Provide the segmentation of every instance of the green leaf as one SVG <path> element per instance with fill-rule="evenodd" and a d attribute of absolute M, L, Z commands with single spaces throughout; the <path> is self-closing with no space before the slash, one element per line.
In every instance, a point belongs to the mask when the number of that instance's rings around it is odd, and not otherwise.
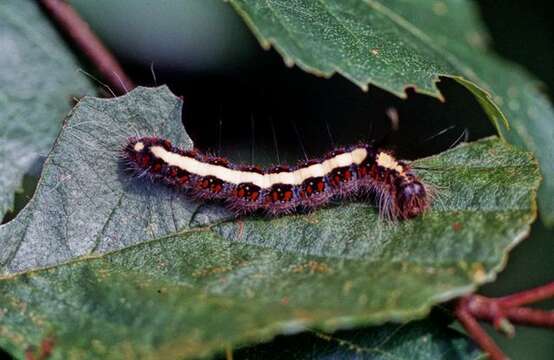
<path fill-rule="evenodd" d="M 427 320 L 412 322 L 403 325 L 391 324 L 375 327 L 345 331 L 329 334 L 318 332 L 308 332 L 294 336 L 280 336 L 271 342 L 238 350 L 233 354 L 233 358 L 238 360 L 245 359 L 310 359 L 314 360 L 321 359 L 408 359 L 412 360 L 459 359 L 476 359 L 485 357 L 467 337 L 438 321 Z"/>
<path fill-rule="evenodd" d="M 13 205 L 14 193 L 20 188 L 23 175 L 48 152 L 59 130 L 63 118 L 71 109 L 73 97 L 95 93 L 94 89 L 77 70 L 79 65 L 56 31 L 42 12 L 36 1 L 28 0 L 8 0 L 1 3 L 0 10 L 0 76 L 0 220 Z"/>
<path fill-rule="evenodd" d="M 328 77 L 338 72 L 365 90 L 369 83 L 406 98 L 405 88 L 412 87 L 418 92 L 441 98 L 441 94 L 435 85 L 440 76 L 453 78 L 473 93 L 503 137 L 512 143 L 533 151 L 539 159 L 544 180 L 539 196 L 540 215 L 547 224 L 554 225 L 554 140 L 554 112 L 547 98 L 539 91 L 536 80 L 520 68 L 498 58 L 486 48 L 487 36 L 479 19 L 474 3 L 469 1 L 447 0 L 406 1 L 402 0 L 324 0 L 320 1 L 248 0 L 229 0 L 250 27 L 264 48 L 275 47 L 289 66 L 296 64 L 305 71 Z"/>
<path fill-rule="evenodd" d="M 47 160 L 35 196 L 14 220 L 0 227 L 0 268 L 4 277 L 0 282 L 0 345 L 15 354 L 46 337 L 56 338 L 56 358 L 96 356 L 160 357 L 197 356 L 222 350 L 225 346 L 253 342 L 310 327 L 326 330 L 392 321 L 405 321 L 425 316 L 432 305 L 474 290 L 477 285 L 492 279 L 503 266 L 508 250 L 526 235 L 535 216 L 535 193 L 541 176 L 532 156 L 492 137 L 414 162 L 421 177 L 440 190 L 430 213 L 410 221 L 386 222 L 380 219 L 373 203 L 351 202 L 305 214 L 270 219 L 251 217 L 235 220 L 219 206 L 198 204 L 164 186 L 126 176 L 116 156 L 129 135 L 160 135 L 186 148 L 193 145 L 180 124 L 181 102 L 164 87 L 155 89 L 139 88 L 118 99 L 83 98 L 68 118 Z"/>

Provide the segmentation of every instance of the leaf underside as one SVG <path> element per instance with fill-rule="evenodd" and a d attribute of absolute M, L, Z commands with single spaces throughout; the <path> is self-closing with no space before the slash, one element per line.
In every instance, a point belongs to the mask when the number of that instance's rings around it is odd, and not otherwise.
<path fill-rule="evenodd" d="M 358 201 L 332 206 L 311 213 L 271 219 L 252 217 L 235 220 L 219 206 L 196 203 L 166 187 L 127 176 L 116 155 L 130 135 L 157 135 L 187 148 L 193 145 L 180 123 L 181 101 L 163 87 L 154 89 L 139 88 L 122 97 L 108 100 L 84 97 L 67 120 L 47 160 L 35 196 L 14 220 L 0 227 L 0 273 L 0 346 L 15 354 L 49 336 L 56 338 L 55 358 L 111 356 L 122 353 L 132 356 L 191 357 L 221 351 L 225 346 L 253 342 L 310 327 L 325 330 L 425 317 L 432 305 L 474 290 L 477 285 L 491 280 L 502 267 L 508 250 L 524 237 L 535 217 L 535 194 L 541 176 L 533 158 L 495 138 L 483 139 L 413 163 L 422 179 L 439 190 L 430 212 L 414 220 L 391 223 L 381 220 L 372 202 Z"/>
<path fill-rule="evenodd" d="M 12 209 L 15 193 L 20 187 L 23 176 L 46 156 L 59 130 L 64 116 L 70 111 L 74 97 L 95 93 L 94 89 L 77 70 L 79 66 L 71 52 L 48 20 L 42 13 L 38 4 L 31 0 L 8 0 L 1 3 L 0 10 L 0 169 L 0 222 L 8 210 Z"/>
<path fill-rule="evenodd" d="M 238 350 L 233 354 L 233 358 L 238 360 L 247 359 L 253 360 L 262 359 L 301 359 L 305 360 L 344 359 L 368 360 L 377 359 L 400 359 L 423 360 L 448 359 L 477 359 L 486 357 L 467 338 L 439 321 L 427 319 L 402 325 L 396 324 L 389 324 L 378 327 L 366 328 L 347 331 L 340 331 L 331 335 L 319 332 L 307 332 L 293 337 L 287 336 L 280 336 L 270 343 L 250 347 Z"/>
<path fill-rule="evenodd" d="M 284 0 L 230 0 L 231 4 L 249 26 L 264 48 L 275 47 L 289 66 L 295 64 L 308 72 L 327 77 L 337 72 L 364 89 L 373 84 L 401 97 L 406 97 L 405 91 L 408 86 L 418 92 L 441 98 L 436 82 L 442 77 L 452 78 L 472 92 L 502 136 L 510 142 L 535 153 L 540 163 L 544 181 L 539 193 L 539 204 L 542 219 L 549 225 L 554 225 L 554 138 L 554 111 L 548 100 L 540 91 L 538 81 L 517 66 L 500 59 L 486 48 L 488 36 L 479 18 L 475 4 L 469 1 L 447 0 L 406 1 L 402 0 L 322 0 L 318 1 Z"/>

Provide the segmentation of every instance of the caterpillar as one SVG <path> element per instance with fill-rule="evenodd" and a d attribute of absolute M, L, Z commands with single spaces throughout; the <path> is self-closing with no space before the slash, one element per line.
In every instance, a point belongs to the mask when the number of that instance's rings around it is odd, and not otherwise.
<path fill-rule="evenodd" d="M 139 175 L 149 175 L 152 179 L 185 191 L 195 199 L 221 201 L 238 216 L 259 212 L 272 216 L 287 214 L 299 209 L 311 210 L 326 205 L 331 199 L 346 198 L 361 194 L 374 194 L 378 200 L 381 216 L 392 219 L 406 219 L 415 217 L 426 211 L 430 205 L 430 188 L 421 182 L 408 164 L 397 159 L 390 153 L 367 144 L 361 144 L 334 149 L 319 159 L 304 161 L 295 166 L 279 165 L 263 169 L 257 166 L 233 164 L 222 157 L 206 155 L 197 150 L 184 150 L 172 145 L 170 141 L 153 136 L 128 138 L 121 155 L 133 173 Z"/>

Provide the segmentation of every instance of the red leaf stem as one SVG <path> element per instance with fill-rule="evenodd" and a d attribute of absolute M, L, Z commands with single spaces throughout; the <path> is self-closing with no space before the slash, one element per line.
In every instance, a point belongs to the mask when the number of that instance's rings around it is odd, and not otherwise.
<path fill-rule="evenodd" d="M 546 311 L 521 306 L 554 297 L 554 281 L 543 286 L 498 298 L 490 298 L 479 295 L 470 295 L 460 298 L 456 305 L 455 313 L 459 321 L 476 343 L 494 360 L 508 359 L 479 324 L 478 320 L 487 321 L 493 324 L 497 330 L 504 332 L 510 336 L 514 335 L 513 324 L 550 328 L 554 329 L 554 311 Z"/>
<path fill-rule="evenodd" d="M 115 58 L 92 31 L 89 26 L 70 5 L 61 0 L 41 0 L 42 4 L 49 14 L 68 35 L 75 44 L 92 63 L 108 84 L 117 94 L 124 94 L 135 87 L 134 83 L 131 81 Z"/>

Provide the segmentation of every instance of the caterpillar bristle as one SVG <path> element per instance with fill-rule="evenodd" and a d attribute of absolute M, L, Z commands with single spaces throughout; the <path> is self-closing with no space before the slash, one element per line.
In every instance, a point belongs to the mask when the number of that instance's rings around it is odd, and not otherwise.
<path fill-rule="evenodd" d="M 277 216 L 289 214 L 299 210 L 311 211 L 326 205 L 333 199 L 347 199 L 362 195 L 373 194 L 377 199 L 381 216 L 386 219 L 410 219 L 423 213 L 429 208 L 432 195 L 431 187 L 424 184 L 415 174 L 409 165 L 394 158 L 392 154 L 365 144 L 341 147 L 329 152 L 321 159 L 315 159 L 299 162 L 296 166 L 278 165 L 263 169 L 254 165 L 236 165 L 219 156 L 202 154 L 199 150 L 183 150 L 174 146 L 167 140 L 151 136 L 147 137 L 130 137 L 122 149 L 123 158 L 134 174 L 141 176 L 148 175 L 151 179 L 185 191 L 192 197 L 201 201 L 222 201 L 227 208 L 238 216 L 261 212 L 269 216 Z"/>

